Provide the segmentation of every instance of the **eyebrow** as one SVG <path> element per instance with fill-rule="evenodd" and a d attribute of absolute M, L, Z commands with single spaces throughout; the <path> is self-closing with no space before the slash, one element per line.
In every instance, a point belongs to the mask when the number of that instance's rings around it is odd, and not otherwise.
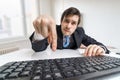
<path fill-rule="evenodd" d="M 77 22 L 79 21 L 72 20 L 72 22 Z M 63 19 L 66 20 L 70 20 L 67 18 Z"/>

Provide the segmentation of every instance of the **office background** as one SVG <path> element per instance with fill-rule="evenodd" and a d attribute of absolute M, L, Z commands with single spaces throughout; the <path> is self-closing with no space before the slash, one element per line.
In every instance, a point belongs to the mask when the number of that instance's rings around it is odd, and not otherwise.
<path fill-rule="evenodd" d="M 5 48 L 9 48 L 11 47 L 16 49 L 23 48 L 30 48 L 31 46 L 28 38 L 32 33 L 34 30 L 32 23 L 34 19 L 40 15 L 40 14 L 44 14 L 52 16 L 56 21 L 57 24 L 60 24 L 60 18 L 62 13 L 66 8 L 71 7 L 75 7 L 79 9 L 82 14 L 82 21 L 80 25 L 83 27 L 84 27 L 86 34 L 87 34 L 93 37 L 97 40 L 103 43 L 107 46 L 111 46 L 120 49 L 120 43 L 119 45 L 120 37 L 119 39 L 120 23 L 119 25 L 120 17 L 120 0 L 13 0 L 7 1 L 9 0 L 3 0 L 5 1 L 0 1 L 0 24 L 0 49 Z M 3 4 L 5 4 L 9 7 L 7 7 Z"/>

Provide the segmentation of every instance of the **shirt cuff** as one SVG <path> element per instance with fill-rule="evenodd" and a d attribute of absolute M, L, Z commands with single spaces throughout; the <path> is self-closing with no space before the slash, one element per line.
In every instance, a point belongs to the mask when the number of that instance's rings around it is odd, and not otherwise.
<path fill-rule="evenodd" d="M 35 40 L 41 40 L 46 39 L 40 34 L 35 32 L 33 38 L 33 40 L 37 41 Z"/>
<path fill-rule="evenodd" d="M 99 45 L 100 47 L 104 49 L 104 50 L 106 54 L 107 50 L 105 46 Z"/>

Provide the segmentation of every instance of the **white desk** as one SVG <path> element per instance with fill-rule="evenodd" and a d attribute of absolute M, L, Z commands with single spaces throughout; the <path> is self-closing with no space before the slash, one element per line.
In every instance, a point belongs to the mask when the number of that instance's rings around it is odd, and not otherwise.
<path fill-rule="evenodd" d="M 63 58 L 75 57 L 79 57 L 83 55 L 79 53 L 80 50 L 70 50 L 71 49 L 65 50 L 58 50 L 54 52 L 52 51 L 44 51 L 35 53 L 32 49 L 23 49 L 10 53 L 2 55 L 0 55 L 0 66 L 8 62 L 15 61 L 19 61 L 32 60 L 36 60 L 41 59 L 39 60 L 48 59 Z M 81 50 L 82 51 L 81 53 L 85 50 Z"/>
<path fill-rule="evenodd" d="M 22 49 L 20 50 L 6 54 L 0 55 L 0 66 L 8 62 L 14 61 L 18 61 L 31 60 L 31 57 L 33 53 L 34 52 L 30 49 Z"/>
<path fill-rule="evenodd" d="M 8 62 L 17 61 L 33 60 L 37 60 L 40 59 L 38 60 L 48 59 L 63 58 L 78 57 L 84 56 L 81 54 L 85 51 L 83 50 L 79 50 L 81 49 L 76 50 L 72 50 L 68 49 L 64 50 L 58 50 L 54 52 L 48 51 L 39 52 L 35 53 L 32 49 L 22 49 L 8 54 L 0 55 L 0 66 L 1 66 Z M 110 77 L 107 78 L 107 80 L 118 80 L 116 79 L 120 80 L 120 73 L 119 75 L 115 75 L 114 78 L 112 75 L 112 78 Z M 112 56 L 120 58 L 120 55 L 118 55 L 113 52 L 109 53 L 111 54 L 106 54 L 104 55 L 111 56 Z M 49 54 L 50 53 L 52 54 Z"/>
<path fill-rule="evenodd" d="M 15 61 L 19 61 L 32 60 L 36 60 L 40 59 L 40 60 L 44 59 L 48 59 L 61 58 L 77 57 L 79 57 L 84 56 L 81 54 L 85 51 L 83 49 L 71 50 L 72 49 L 58 50 L 54 52 L 50 51 L 44 51 L 35 53 L 32 49 L 22 49 L 11 53 L 10 53 L 2 55 L 0 55 L 0 66 L 8 62 Z M 106 54 L 104 55 L 118 57 L 120 58 L 120 55 L 118 55 L 113 52 L 109 53 L 111 54 Z M 49 54 L 50 53 L 52 54 Z"/>

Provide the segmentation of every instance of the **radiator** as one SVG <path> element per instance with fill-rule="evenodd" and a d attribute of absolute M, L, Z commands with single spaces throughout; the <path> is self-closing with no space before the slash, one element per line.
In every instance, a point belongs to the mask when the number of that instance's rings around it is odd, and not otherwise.
<path fill-rule="evenodd" d="M 10 47 L 8 48 L 0 48 L 0 55 L 4 54 L 15 51 L 19 49 L 18 47 Z"/>

